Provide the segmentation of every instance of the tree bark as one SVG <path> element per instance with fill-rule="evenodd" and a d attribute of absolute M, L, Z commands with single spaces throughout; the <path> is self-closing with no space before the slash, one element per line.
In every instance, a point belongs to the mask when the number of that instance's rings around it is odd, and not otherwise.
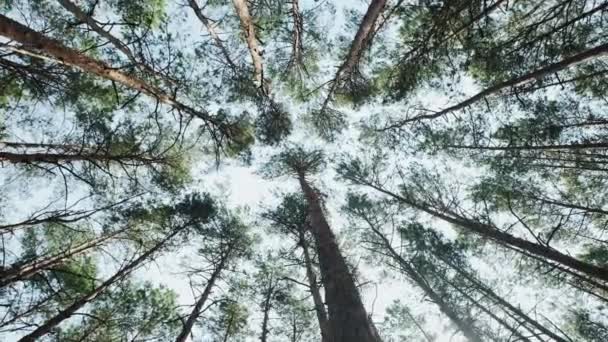
<path fill-rule="evenodd" d="M 70 248 L 62 252 L 26 262 L 16 264 L 4 270 L 0 271 L 0 288 L 17 281 L 31 277 L 39 272 L 60 264 L 72 257 L 76 256 L 102 244 L 104 242 L 114 237 L 126 229 L 122 229 L 99 237 Z"/>
<path fill-rule="evenodd" d="M 380 341 L 373 325 L 368 318 L 356 285 L 344 258 L 340 251 L 334 235 L 326 220 L 317 194 L 308 183 L 303 173 L 299 172 L 298 179 L 308 204 L 312 231 L 316 241 L 322 278 L 324 286 L 329 316 L 329 331 L 330 335 L 329 342 L 376 342 Z"/>
<path fill-rule="evenodd" d="M 538 145 L 516 146 L 485 146 L 463 145 L 445 145 L 446 148 L 462 149 L 483 150 L 500 151 L 523 150 L 556 150 L 563 149 L 567 150 L 570 149 L 574 150 L 583 149 L 608 148 L 608 142 L 599 142 L 595 143 L 578 143 L 568 144 L 546 145 Z"/>
<path fill-rule="evenodd" d="M 176 342 L 185 342 L 190 334 L 194 325 L 196 321 L 200 316 L 204 305 L 208 299 L 212 291 L 216 281 L 219 277 L 224 268 L 228 258 L 229 253 L 225 253 L 227 254 L 223 255 L 218 266 L 214 270 L 209 279 L 201 296 L 197 301 L 193 309 L 183 327 L 180 333 L 176 339 Z"/>
<path fill-rule="evenodd" d="M 268 94 L 268 88 L 264 81 L 263 62 L 262 57 L 256 36 L 254 24 L 249 11 L 247 0 L 233 0 L 234 7 L 239 18 L 242 31 L 244 35 L 251 56 L 254 69 L 254 79 L 256 82 L 258 87 L 266 94 Z"/>
<path fill-rule="evenodd" d="M 303 251 L 304 259 L 309 287 L 315 307 L 315 311 L 321 332 L 322 342 L 328 342 L 328 322 L 327 313 L 317 283 L 315 272 L 313 268 L 312 261 L 304 234 L 303 230 L 299 229 L 299 234 L 300 244 Z"/>
<path fill-rule="evenodd" d="M 526 314 L 520 309 L 516 307 L 501 297 L 489 287 L 482 283 L 473 276 L 450 261 L 442 258 L 439 259 L 445 263 L 453 269 L 460 275 L 472 283 L 478 290 L 494 300 L 501 306 L 507 310 L 512 312 L 516 316 L 540 331 L 541 332 L 554 340 L 560 342 L 568 342 L 567 340 L 557 335 Z"/>
<path fill-rule="evenodd" d="M 147 259 L 160 249 L 172 238 L 185 228 L 184 226 L 176 229 L 164 238 L 153 247 L 141 255 L 133 261 L 121 269 L 111 277 L 90 292 L 73 303 L 69 306 L 58 313 L 43 324 L 27 335 L 21 338 L 18 342 L 33 342 L 51 332 L 51 330 L 67 319 L 71 317 L 80 309 L 103 293 L 108 288 L 116 282 L 131 273 Z"/>
<path fill-rule="evenodd" d="M 361 179 L 356 179 L 350 178 L 351 180 L 358 181 L 376 190 L 412 207 L 472 232 L 476 234 L 489 239 L 500 245 L 514 248 L 548 260 L 550 260 L 596 279 L 608 282 L 608 269 L 585 262 L 560 252 L 550 247 L 529 241 L 504 232 L 490 225 L 467 219 L 452 213 L 447 214 L 431 208 L 422 203 L 418 203 Z"/>
<path fill-rule="evenodd" d="M 433 289 L 419 272 L 406 260 L 398 253 L 394 249 L 387 238 L 366 218 L 366 221 L 374 233 L 381 239 L 385 249 L 389 252 L 391 257 L 409 277 L 430 299 L 434 303 L 439 307 L 440 311 L 450 319 L 469 341 L 474 342 L 483 342 L 480 336 L 473 330 L 471 326 L 464 321 L 456 311 L 452 309 L 448 303 L 444 301 L 442 297 Z"/>
<path fill-rule="evenodd" d="M 69 0 L 57 0 L 64 8 L 75 16 L 79 20 L 87 25 L 95 32 L 110 42 L 114 47 L 120 51 L 136 66 L 147 72 L 152 76 L 158 76 L 166 83 L 171 86 L 175 86 L 175 82 L 164 75 L 160 74 L 147 64 L 138 61 L 134 54 L 129 47 L 109 32 L 105 30 L 100 26 L 98 24 L 96 20 L 86 13 L 81 10 L 76 4 Z"/>
<path fill-rule="evenodd" d="M 483 90 L 469 98 L 457 104 L 451 106 L 432 114 L 417 115 L 411 118 L 404 119 L 380 129 L 380 131 L 385 131 L 398 128 L 408 123 L 418 121 L 437 118 L 447 114 L 464 108 L 480 100 L 485 97 L 498 93 L 507 88 L 521 85 L 567 68 L 602 56 L 608 54 L 608 43 L 589 49 L 572 56 L 565 58 L 558 62 L 554 63 L 520 76 L 501 82 Z"/>
<path fill-rule="evenodd" d="M 0 15 L 0 35 L 20 43 L 24 46 L 12 50 L 16 52 L 43 59 L 49 58 L 56 62 L 80 69 L 103 78 L 113 81 L 140 92 L 189 115 L 199 118 L 217 129 L 225 129 L 224 124 L 213 117 L 208 112 L 197 110 L 180 102 L 154 86 L 136 77 L 125 74 L 111 67 L 103 62 L 89 57 L 76 50 L 65 46 L 60 42 L 35 31 L 3 15 Z M 44 56 L 37 52 L 44 52 Z"/>

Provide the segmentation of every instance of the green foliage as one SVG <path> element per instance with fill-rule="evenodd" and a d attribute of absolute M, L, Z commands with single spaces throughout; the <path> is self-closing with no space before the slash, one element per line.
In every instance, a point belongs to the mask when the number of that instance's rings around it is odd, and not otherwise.
<path fill-rule="evenodd" d="M 61 330 L 55 337 L 56 341 L 90 341 L 105 342 L 127 340 L 165 341 L 174 338 L 180 326 L 176 310 L 176 293 L 163 287 L 154 287 L 151 283 L 134 284 L 130 282 L 126 282 L 111 292 L 94 302 L 89 318 L 84 318 L 81 322 Z"/>

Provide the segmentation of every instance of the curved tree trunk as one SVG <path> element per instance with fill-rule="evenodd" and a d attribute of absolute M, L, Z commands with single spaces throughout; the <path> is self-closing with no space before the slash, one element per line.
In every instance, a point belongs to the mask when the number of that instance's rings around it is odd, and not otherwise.
<path fill-rule="evenodd" d="M 309 185 L 303 173 L 299 173 L 299 181 L 303 192 L 308 203 L 312 231 L 316 241 L 322 278 L 324 286 L 329 316 L 330 336 L 329 341 L 336 342 L 376 342 L 380 340 L 372 323 L 368 318 L 356 285 L 344 258 L 340 251 L 334 235 L 326 220 L 317 194 Z"/>
<path fill-rule="evenodd" d="M 263 62 L 261 53 L 256 36 L 254 23 L 250 15 L 249 9 L 247 4 L 247 0 L 233 0 L 234 7 L 237 15 L 239 17 L 241 28 L 245 38 L 251 56 L 254 69 L 254 79 L 256 82 L 258 87 L 266 94 L 268 94 L 268 86 L 265 84 L 263 68 Z"/>

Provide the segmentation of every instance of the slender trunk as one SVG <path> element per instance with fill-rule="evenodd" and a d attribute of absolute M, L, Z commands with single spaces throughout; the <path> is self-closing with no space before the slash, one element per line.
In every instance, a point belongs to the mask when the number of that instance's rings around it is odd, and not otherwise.
<path fill-rule="evenodd" d="M 558 342 L 568 342 L 567 340 L 557 335 L 526 314 L 520 309 L 511 304 L 500 296 L 492 289 L 479 281 L 478 279 L 459 267 L 449 260 L 441 258 L 440 259 L 459 274 L 470 282 L 479 290 L 487 296 L 491 298 L 501 306 L 507 310 L 512 312 L 520 319 L 531 325 L 539 331 Z"/>
<path fill-rule="evenodd" d="M 188 0 L 189 5 L 193 10 L 198 19 L 201 21 L 209 33 L 214 43 L 220 50 L 226 62 L 235 73 L 239 69 L 232 59 L 227 49 L 224 45 L 218 34 L 215 29 L 215 27 L 210 21 L 202 12 L 201 8 L 197 4 L 196 0 Z"/>
<path fill-rule="evenodd" d="M 604 281 L 608 281 L 608 269 L 585 262 L 560 252 L 550 247 L 529 241 L 512 235 L 502 231 L 493 226 L 464 218 L 453 213 L 444 213 L 427 206 L 391 192 L 373 184 L 360 179 L 351 179 L 355 181 L 360 181 L 364 184 L 399 201 L 419 210 L 424 212 L 489 239 L 500 245 L 508 247 L 512 247 L 521 252 L 526 252 L 544 259 L 550 260 L 593 278 Z"/>
<path fill-rule="evenodd" d="M 571 209 L 576 209 L 584 211 L 590 213 L 595 213 L 599 214 L 608 215 L 608 211 L 600 208 L 594 208 L 573 204 L 543 198 L 530 194 L 528 197 L 546 204 L 549 204 L 558 206 Z"/>
<path fill-rule="evenodd" d="M 446 315 L 457 327 L 470 342 L 483 342 L 480 336 L 473 330 L 471 326 L 461 319 L 459 314 L 436 292 L 434 290 L 419 272 L 393 248 L 389 240 L 374 226 L 372 222 L 365 218 L 366 221 L 374 233 L 381 239 L 385 249 L 387 250 L 391 257 L 417 286 L 429 297 L 431 301 L 437 305 L 442 313 Z"/>
<path fill-rule="evenodd" d="M 411 314 L 409 310 L 406 310 L 405 313 L 414 324 L 416 327 L 422 334 L 427 341 L 428 342 L 433 342 L 433 340 L 420 324 L 415 317 Z"/>
<path fill-rule="evenodd" d="M 329 315 L 330 335 L 329 341 L 336 342 L 375 342 L 380 341 L 371 322 L 369 321 L 355 282 L 340 251 L 334 235 L 326 220 L 317 194 L 309 185 L 303 173 L 299 173 L 298 179 L 308 204 L 312 230 L 316 241 L 322 278 L 324 286 Z"/>
<path fill-rule="evenodd" d="M 464 290 L 459 287 L 446 277 L 442 276 L 443 280 L 474 305 L 489 316 L 499 324 L 505 328 L 517 337 L 517 341 L 526 341 L 530 342 L 531 340 L 521 334 L 516 327 L 514 327 L 503 319 L 499 317 L 491 310 L 474 298 L 468 293 Z"/>
<path fill-rule="evenodd" d="M 269 319 L 269 314 L 272 307 L 272 302 L 271 302 L 274 292 L 274 285 L 272 284 L 273 280 L 270 279 L 271 284 L 267 289 L 265 296 L 263 307 L 263 317 L 261 330 L 260 341 L 263 342 L 267 342 L 267 339 L 269 331 L 268 327 Z"/>
<path fill-rule="evenodd" d="M 315 307 L 315 313 L 316 313 L 322 337 L 322 342 L 328 342 L 328 322 L 327 313 L 320 293 L 312 263 L 312 259 L 310 255 L 307 243 L 305 239 L 304 232 L 300 229 L 299 234 L 300 244 L 303 251 L 304 259 L 309 287 Z"/>
<path fill-rule="evenodd" d="M 364 16 L 351 45 L 346 58 L 339 70 L 335 79 L 339 79 L 343 73 L 350 73 L 358 64 L 375 28 L 376 23 L 386 4 L 387 0 L 372 0 Z"/>
<path fill-rule="evenodd" d="M 220 262 L 214 270 L 209 279 L 201 296 L 196 303 L 193 309 L 183 327 L 180 333 L 176 339 L 176 342 L 185 342 L 190 334 L 194 325 L 196 321 L 200 316 L 204 305 L 208 299 L 212 291 L 216 281 L 219 277 L 225 266 L 229 253 L 225 253 L 221 258 Z"/>
<path fill-rule="evenodd" d="M 199 111 L 180 102 L 154 86 L 136 77 L 125 74 L 99 60 L 87 56 L 74 49 L 65 46 L 60 42 L 46 36 L 3 15 L 0 15 L 0 35 L 23 44 L 23 48 L 12 48 L 17 53 L 25 54 L 42 59 L 50 59 L 56 62 L 80 69 L 103 78 L 116 82 L 147 95 L 178 110 L 203 120 L 210 125 L 217 129 L 226 129 L 223 123 L 214 118 L 205 111 Z M 4 48 L 11 48 L 4 45 Z"/>
<path fill-rule="evenodd" d="M 114 237 L 126 229 L 122 229 L 99 237 L 70 248 L 62 252 L 48 256 L 14 265 L 4 270 L 0 271 L 0 288 L 17 281 L 31 277 L 39 272 L 60 264 L 72 257 L 76 256 L 102 244 L 104 242 Z"/>
<path fill-rule="evenodd" d="M 147 259 L 164 246 L 168 241 L 179 233 L 185 226 L 179 229 L 176 229 L 153 247 L 141 255 L 133 261 L 121 269 L 111 277 L 90 292 L 73 303 L 69 306 L 58 313 L 43 324 L 27 335 L 21 338 L 18 342 L 33 342 L 49 333 L 57 326 L 65 320 L 71 317 L 80 309 L 103 293 L 108 288 L 116 282 L 131 273 Z"/>
<path fill-rule="evenodd" d="M 239 18 L 242 31 L 244 35 L 251 56 L 254 69 L 254 79 L 256 82 L 258 87 L 266 94 L 268 94 L 267 84 L 265 84 L 263 68 L 263 62 L 255 31 L 254 23 L 250 15 L 249 9 L 247 4 L 247 0 L 233 0 L 234 7 Z"/>
<path fill-rule="evenodd" d="M 175 82 L 164 75 L 160 74 L 148 65 L 144 63 L 139 62 L 129 47 L 109 32 L 105 30 L 98 24 L 96 20 L 80 9 L 76 4 L 69 0 L 57 0 L 64 8 L 75 16 L 79 20 L 87 25 L 92 30 L 110 42 L 114 47 L 120 51 L 136 66 L 153 76 L 158 76 L 170 86 L 175 86 Z"/>
<path fill-rule="evenodd" d="M 463 145 L 445 145 L 446 148 L 464 149 L 483 150 L 501 151 L 522 150 L 551 150 L 564 149 L 568 150 L 570 149 L 574 150 L 585 149 L 608 148 L 608 142 L 598 142 L 596 143 L 581 143 L 549 145 L 538 145 L 516 146 L 485 146 Z"/>
<path fill-rule="evenodd" d="M 145 163 L 159 163 L 163 160 L 161 158 L 157 159 L 136 154 L 130 155 L 114 155 L 102 153 L 86 153 L 88 152 L 69 154 L 71 153 L 16 153 L 0 151 L 0 161 L 6 161 L 13 164 L 29 164 L 38 162 L 56 164 L 74 162 L 119 162 L 126 163 L 130 162 Z"/>
<path fill-rule="evenodd" d="M 447 114 L 464 108 L 480 100 L 485 97 L 498 93 L 506 88 L 518 86 L 543 77 L 550 74 L 560 71 L 564 69 L 602 56 L 608 53 L 608 43 L 589 49 L 572 56 L 565 58 L 558 62 L 554 63 L 520 76 L 501 82 L 483 90 L 469 98 L 461 102 L 434 113 L 430 114 L 419 115 L 409 118 L 404 119 L 380 129 L 381 131 L 385 131 L 398 128 L 408 123 L 422 120 L 438 118 Z"/>

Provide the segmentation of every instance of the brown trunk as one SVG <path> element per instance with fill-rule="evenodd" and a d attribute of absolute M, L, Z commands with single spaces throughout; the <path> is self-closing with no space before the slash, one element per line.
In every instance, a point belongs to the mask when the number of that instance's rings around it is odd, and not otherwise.
<path fill-rule="evenodd" d="M 254 69 L 254 79 L 256 82 L 258 87 L 266 94 L 268 94 L 268 86 L 265 84 L 263 68 L 263 62 L 260 50 L 256 36 L 254 24 L 249 12 L 249 9 L 247 4 L 247 0 L 233 0 L 234 7 L 239 18 L 242 31 L 244 35 L 251 56 Z"/>
<path fill-rule="evenodd" d="M 338 75 L 336 75 L 336 80 L 340 78 L 342 74 L 352 72 L 354 68 L 358 65 L 360 59 L 371 37 L 376 25 L 378 19 L 386 4 L 386 0 L 372 0 L 364 16 L 352 43 L 351 44 L 348 54 L 344 62 L 338 71 Z"/>
<path fill-rule="evenodd" d="M 110 33 L 99 26 L 96 20 L 95 20 L 84 12 L 75 4 L 69 0 L 57 0 L 66 10 L 70 12 L 79 20 L 87 25 L 92 30 L 110 42 L 114 47 L 120 51 L 136 66 L 153 76 L 158 76 L 170 86 L 175 86 L 175 82 L 167 77 L 158 73 L 147 64 L 139 62 L 129 47 Z"/>
<path fill-rule="evenodd" d="M 322 337 L 322 342 L 328 342 L 328 322 L 327 313 L 317 283 L 315 272 L 313 268 L 312 261 L 304 234 L 303 230 L 299 230 L 299 236 L 300 242 L 303 252 L 306 271 L 309 287 L 315 307 L 315 313 L 316 313 Z"/>
<path fill-rule="evenodd" d="M 21 338 L 18 342 L 33 342 L 44 336 L 65 320 L 71 317 L 80 309 L 103 293 L 108 288 L 116 282 L 126 276 L 133 271 L 152 255 L 164 246 L 167 242 L 181 231 L 184 227 L 176 229 L 153 247 L 124 267 L 96 288 L 51 318 L 43 324 L 27 335 Z"/>
<path fill-rule="evenodd" d="M 541 332 L 554 340 L 560 342 L 568 342 L 566 339 L 562 338 L 546 328 L 538 322 L 530 317 L 521 310 L 510 303 L 497 294 L 490 288 L 468 273 L 452 263 L 451 261 L 440 258 L 440 259 L 462 276 L 472 283 L 477 289 L 488 297 L 494 300 L 501 306 L 507 310 L 512 312 L 516 317 L 524 321 L 540 331 Z"/>
<path fill-rule="evenodd" d="M 596 47 L 586 50 L 575 55 L 566 58 L 560 61 L 546 66 L 526 74 L 494 85 L 459 103 L 439 111 L 433 114 L 418 115 L 411 118 L 406 118 L 379 130 L 383 131 L 398 128 L 410 122 L 422 120 L 438 118 L 447 114 L 464 108 L 478 101 L 487 96 L 495 94 L 507 88 L 521 85 L 567 68 L 584 62 L 593 59 L 600 57 L 608 53 L 608 44 L 603 44 Z"/>
<path fill-rule="evenodd" d="M 435 292 L 433 288 L 428 283 L 408 261 L 403 258 L 400 254 L 395 251 L 390 242 L 369 220 L 365 219 L 372 230 L 382 241 L 383 246 L 389 253 L 391 257 L 418 287 L 439 307 L 440 311 L 448 317 L 457 327 L 470 342 L 483 342 L 480 336 L 473 330 L 471 326 L 461 319 L 459 314 L 451 308 L 449 304 L 445 302 L 441 296 Z"/>
<path fill-rule="evenodd" d="M 196 303 L 192 311 L 184 325 L 180 333 L 176 339 L 176 342 L 185 342 L 190 334 L 194 325 L 196 321 L 200 316 L 204 305 L 208 299 L 212 291 L 216 281 L 219 277 L 224 268 L 226 262 L 228 258 L 229 253 L 226 253 L 222 258 L 220 262 L 211 275 L 201 296 Z"/>
<path fill-rule="evenodd" d="M 193 10 L 198 19 L 201 21 L 209 33 L 215 45 L 219 48 L 223 55 L 226 62 L 235 73 L 239 69 L 230 56 L 230 55 L 216 31 L 214 26 L 207 17 L 203 14 L 201 9 L 197 4 L 196 0 L 188 0 L 189 5 Z"/>
<path fill-rule="evenodd" d="M 203 120 L 217 129 L 225 128 L 222 123 L 218 121 L 205 111 L 199 111 L 178 101 L 161 90 L 136 77 L 125 74 L 111 67 L 103 62 L 89 57 L 76 50 L 65 46 L 60 42 L 35 31 L 3 15 L 0 15 L 0 35 L 23 44 L 23 48 L 13 48 L 12 51 L 43 59 L 49 58 L 58 63 L 64 64 L 121 84 L 129 88 L 136 90 L 176 109 Z"/>
<path fill-rule="evenodd" d="M 17 281 L 31 277 L 39 272 L 60 264 L 72 257 L 76 256 L 85 252 L 92 248 L 99 246 L 104 242 L 114 237 L 126 229 L 123 229 L 85 242 L 59 253 L 34 260 L 14 265 L 7 269 L 0 271 L 0 288 Z"/>
<path fill-rule="evenodd" d="M 288 68 L 297 67 L 303 66 L 303 31 L 304 33 L 303 24 L 303 20 L 299 8 L 299 0 L 292 0 L 291 14 L 293 22 L 292 47 L 292 54 Z"/>
<path fill-rule="evenodd" d="M 68 153 L 16 153 L 0 151 L 0 161 L 6 161 L 13 164 L 17 164 L 21 163 L 28 164 L 39 162 L 40 163 L 49 163 L 54 164 L 74 162 L 84 162 L 88 161 L 93 162 L 121 162 L 126 163 L 130 162 L 149 163 L 162 162 L 161 159 L 155 160 L 154 158 L 144 157 L 140 155 L 115 155 L 88 153 L 66 154 Z"/>
<path fill-rule="evenodd" d="M 582 149 L 608 148 L 608 143 L 604 142 L 599 142 L 597 143 L 584 143 L 580 144 L 576 143 L 570 144 L 547 145 L 543 145 L 513 146 L 495 146 L 497 147 L 489 146 L 459 145 L 446 145 L 445 147 L 449 148 L 462 149 L 485 150 L 500 151 L 523 150 L 546 150 L 567 149 L 571 149 L 575 150 Z"/>
<path fill-rule="evenodd" d="M 500 230 L 493 226 L 464 218 L 452 213 L 443 213 L 423 204 L 418 203 L 379 187 L 371 183 L 364 182 L 364 184 L 399 201 L 424 212 L 489 239 L 498 244 L 514 248 L 548 260 L 550 260 L 596 279 L 604 281 L 608 281 L 608 269 L 585 262 L 579 260 L 547 246 L 534 243 L 524 239 L 516 237 Z"/>
<path fill-rule="evenodd" d="M 269 331 L 268 327 L 270 310 L 272 306 L 272 302 L 271 302 L 274 292 L 274 287 L 272 284 L 272 278 L 271 283 L 266 292 L 263 307 L 263 317 L 261 331 L 260 342 L 267 342 L 267 339 Z"/>
<path fill-rule="evenodd" d="M 312 231 L 315 237 L 319 258 L 319 262 L 329 315 L 329 331 L 330 335 L 329 342 L 376 342 L 380 341 L 371 322 L 368 318 L 356 285 L 344 258 L 340 252 L 339 247 L 331 230 L 326 220 L 317 194 L 309 185 L 303 173 L 299 173 L 299 182 L 308 204 Z"/>

